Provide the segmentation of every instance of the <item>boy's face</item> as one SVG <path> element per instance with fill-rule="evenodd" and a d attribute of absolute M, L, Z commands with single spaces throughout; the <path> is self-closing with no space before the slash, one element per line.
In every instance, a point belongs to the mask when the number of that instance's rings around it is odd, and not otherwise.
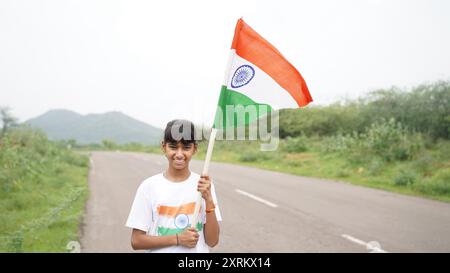
<path fill-rule="evenodd" d="M 184 145 L 184 144 L 180 142 L 174 143 L 170 142 L 166 143 L 167 142 L 162 142 L 162 148 L 169 162 L 169 166 L 177 170 L 183 170 L 189 166 L 189 162 L 194 154 L 196 153 L 197 149 L 197 145 L 193 144 L 188 144 Z"/>

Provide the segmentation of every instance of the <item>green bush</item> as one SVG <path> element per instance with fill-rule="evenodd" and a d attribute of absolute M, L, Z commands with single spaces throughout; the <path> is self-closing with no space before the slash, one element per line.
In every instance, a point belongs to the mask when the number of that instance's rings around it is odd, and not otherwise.
<path fill-rule="evenodd" d="M 14 187 L 18 187 L 20 183 L 19 182 L 24 180 L 32 175 L 41 171 L 40 166 L 44 160 L 48 151 L 45 150 L 48 145 L 45 135 L 39 132 L 30 130 L 29 128 L 10 129 L 0 140 L 0 166 L 3 166 L 0 169 L 0 191 L 7 192 L 11 191 Z"/>
<path fill-rule="evenodd" d="M 117 144 L 112 140 L 104 139 L 103 141 L 102 139 L 102 144 L 103 148 L 104 148 L 108 150 L 114 150 L 118 148 L 120 146 Z"/>
<path fill-rule="evenodd" d="M 0 169 L 0 191 L 7 192 L 21 186 L 19 182 L 28 181 L 38 181 L 37 177 L 50 169 L 57 173 L 64 169 L 61 165 L 65 164 L 83 167 L 88 166 L 88 160 L 86 157 L 76 154 L 65 148 L 61 148 L 59 144 L 52 142 L 47 139 L 46 135 L 39 131 L 31 129 L 27 127 L 17 127 L 19 128 L 9 130 L 0 140 Z"/>
<path fill-rule="evenodd" d="M 326 137 L 323 138 L 321 143 L 321 152 L 326 153 L 348 153 L 353 149 L 358 146 L 358 142 L 359 136 L 355 131 L 352 135 L 347 135 L 337 134 L 336 136 Z"/>
<path fill-rule="evenodd" d="M 409 170 L 402 170 L 395 176 L 394 180 L 394 184 L 398 186 L 406 186 L 414 184 L 417 180 L 418 179 L 416 174 L 413 171 Z"/>
<path fill-rule="evenodd" d="M 386 161 L 403 160 L 408 160 L 413 158 L 423 147 L 423 142 L 419 135 L 409 136 L 407 129 L 393 119 L 388 120 L 390 121 L 384 121 L 373 123 L 365 133 L 361 135 L 362 146 L 368 150 L 369 152 L 382 158 Z"/>
<path fill-rule="evenodd" d="M 280 115 L 280 138 L 295 137 L 300 135 L 313 136 L 330 136 L 339 133 L 346 134 L 354 131 L 358 131 L 362 122 L 360 112 L 360 107 L 358 103 L 351 102 L 349 103 L 336 103 L 329 106 L 321 106 L 309 107 L 298 110 L 281 110 Z"/>
<path fill-rule="evenodd" d="M 423 181 L 423 182 L 419 183 L 416 185 L 416 189 L 424 193 L 434 195 L 445 195 L 449 196 L 450 194 L 450 168 L 444 168 L 446 169 L 441 169 L 432 177 Z"/>
<path fill-rule="evenodd" d="M 428 176 L 432 174 L 433 169 L 434 169 L 436 164 L 435 160 L 431 154 L 429 153 L 421 153 L 416 160 L 412 162 L 413 169 L 417 170 L 420 174 L 424 176 Z"/>
<path fill-rule="evenodd" d="M 61 158 L 62 161 L 71 165 L 82 167 L 88 167 L 89 163 L 89 161 L 87 157 L 81 156 L 77 154 L 69 152 L 65 152 L 67 153 L 63 153 L 60 158 Z"/>
<path fill-rule="evenodd" d="M 297 153 L 306 152 L 308 149 L 308 141 L 306 137 L 302 136 L 300 137 L 293 138 L 289 137 L 282 143 L 282 150 L 288 153 Z"/>
<path fill-rule="evenodd" d="M 419 134 L 411 135 L 408 133 L 407 129 L 393 119 L 387 121 L 380 121 L 373 124 L 361 134 L 354 132 L 350 135 L 338 135 L 333 137 L 329 137 L 324 140 L 322 147 L 322 152 L 331 152 L 340 153 L 346 156 L 352 163 L 370 163 L 374 157 L 379 158 L 387 162 L 409 160 L 413 159 L 423 148 L 423 140 Z"/>
<path fill-rule="evenodd" d="M 367 174 L 371 176 L 376 176 L 380 175 L 380 174 L 385 166 L 385 165 L 382 160 L 381 160 L 374 158 L 369 163 L 367 167 Z"/>
<path fill-rule="evenodd" d="M 280 115 L 280 138 L 295 137 L 300 135 L 313 136 L 332 136 L 337 134 L 348 135 L 354 132 L 363 133 L 371 124 L 385 120 L 394 119 L 399 122 L 413 132 L 418 132 L 430 137 L 434 141 L 438 139 L 450 139 L 450 81 L 440 81 L 430 84 L 423 84 L 408 90 L 404 90 L 394 87 L 387 89 L 376 90 L 355 101 L 349 101 L 342 103 L 337 103 L 327 106 L 310 106 L 297 110 L 281 110 Z"/>

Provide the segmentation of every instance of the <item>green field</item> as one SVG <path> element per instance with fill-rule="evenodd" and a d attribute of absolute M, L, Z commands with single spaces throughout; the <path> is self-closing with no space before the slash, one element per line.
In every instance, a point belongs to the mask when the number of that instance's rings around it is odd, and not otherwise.
<path fill-rule="evenodd" d="M 71 241 L 78 241 L 79 228 L 88 194 L 87 184 L 88 164 L 88 158 L 70 151 L 66 147 L 47 140 L 46 136 L 41 133 L 24 128 L 12 130 L 1 138 L 0 151 L 0 252 L 65 252 L 67 244 Z"/>

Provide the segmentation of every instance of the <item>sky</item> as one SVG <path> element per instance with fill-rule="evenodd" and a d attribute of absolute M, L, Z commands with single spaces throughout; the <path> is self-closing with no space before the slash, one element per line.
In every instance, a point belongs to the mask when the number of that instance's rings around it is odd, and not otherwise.
<path fill-rule="evenodd" d="M 450 0 L 381 0 L 247 1 L 243 0 L 211 1 L 135 1 L 95 0 L 77 1 L 1 0 L 0 5 L 0 106 L 9 106 L 14 114 L 21 122 L 52 109 L 67 109 L 83 114 L 119 111 L 162 129 L 170 119 L 185 118 L 207 125 L 212 123 L 236 22 L 241 17 L 254 29 L 271 43 L 298 69 L 305 79 L 314 101 L 311 105 L 324 105 L 340 100 L 357 98 L 372 90 L 394 86 L 407 89 L 423 83 L 450 79 Z"/>

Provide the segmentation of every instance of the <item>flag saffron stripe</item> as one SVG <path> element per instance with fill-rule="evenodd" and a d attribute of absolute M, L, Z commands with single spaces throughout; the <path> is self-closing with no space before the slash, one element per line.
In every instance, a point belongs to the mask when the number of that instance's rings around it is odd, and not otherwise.
<path fill-rule="evenodd" d="M 313 100 L 312 99 L 305 81 L 301 75 L 292 64 L 289 63 L 277 49 L 250 27 L 241 19 L 239 19 L 235 29 L 235 32 L 231 48 L 236 50 L 236 54 L 257 66 L 271 77 L 292 96 L 299 106 L 304 106 Z"/>
<path fill-rule="evenodd" d="M 191 202 L 180 206 L 179 207 L 171 206 L 159 206 L 158 213 L 160 215 L 168 216 L 170 217 L 174 217 L 179 214 L 185 214 L 190 215 L 188 214 L 193 214 L 195 209 L 195 202 Z"/>

